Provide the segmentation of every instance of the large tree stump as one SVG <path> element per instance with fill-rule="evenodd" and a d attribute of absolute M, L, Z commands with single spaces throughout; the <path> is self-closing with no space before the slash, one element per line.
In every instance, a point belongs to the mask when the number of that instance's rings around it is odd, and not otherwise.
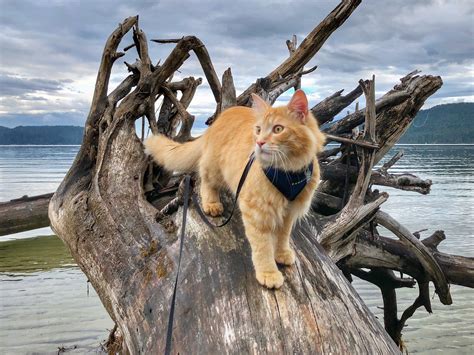
<path fill-rule="evenodd" d="M 389 196 L 371 190 L 373 184 L 397 186 L 397 179 L 384 169 L 372 175 L 373 167 L 405 131 L 425 100 L 441 86 L 441 78 L 410 73 L 391 91 L 375 102 L 374 80 L 358 82 L 360 86 L 342 98 L 341 90 L 313 108 L 321 121 L 330 122 L 336 114 L 364 92 L 368 106 L 331 125 L 327 131 L 331 140 L 341 141 L 344 145 L 321 156 L 323 180 L 309 216 L 296 226 L 292 236 L 297 258 L 296 266 L 283 269 L 287 282 L 280 290 L 272 291 L 259 286 L 254 278 L 249 249 L 238 213 L 229 225 L 220 229 L 209 229 L 199 218 L 192 206 L 188 217 L 184 254 L 178 291 L 173 342 L 173 353 L 351 353 L 384 354 L 398 353 L 402 328 L 411 311 L 422 305 L 430 310 L 425 287 L 428 281 L 434 282 L 441 301 L 447 304 L 451 302 L 447 282 L 458 279 L 456 272 L 446 274 L 428 243 L 421 242 L 400 226 L 400 241 L 385 242 L 383 237 L 373 238 L 377 223 L 395 226 L 389 216 L 379 213 L 379 207 Z M 92 283 L 108 312 L 117 325 L 110 337 L 109 350 L 150 354 L 163 352 L 171 297 L 175 278 L 179 243 L 177 237 L 181 223 L 182 181 L 180 176 L 171 176 L 152 163 L 143 153 L 143 146 L 135 131 L 135 119 L 146 116 L 153 134 L 160 132 L 181 141 L 190 140 L 194 117 L 186 110 L 201 79 L 188 78 L 174 83 L 171 78 L 193 51 L 197 55 L 216 101 L 216 113 L 235 104 L 248 105 L 250 92 L 257 92 L 272 101 L 287 89 L 297 86 L 301 77 L 315 69 L 304 71 L 304 65 L 312 58 L 332 32 L 343 24 L 361 0 L 343 0 L 304 40 L 299 47 L 289 45 L 291 56 L 277 68 L 236 97 L 230 70 L 226 71 L 221 85 L 204 44 L 193 35 L 173 40 L 152 40 L 158 43 L 175 43 L 175 47 L 162 65 L 153 65 L 148 55 L 148 43 L 138 24 L 138 17 L 127 18 L 111 35 L 106 44 L 100 66 L 90 113 L 87 119 L 83 143 L 73 165 L 51 200 L 49 214 L 53 229 L 69 247 L 74 258 Z M 408 313 L 398 320 L 396 312 L 387 313 L 385 328 L 375 319 L 349 282 L 351 273 L 364 276 L 377 284 L 381 276 L 374 277 L 375 270 L 401 270 L 414 277 L 420 285 L 420 296 Z M 116 51 L 123 36 L 133 27 L 134 45 L 140 58 L 136 63 L 127 65 L 131 73 L 116 89 L 108 94 L 108 83 L 113 62 L 124 54 Z M 392 275 L 392 283 L 382 285 L 384 295 L 400 287 L 414 286 L 415 281 L 401 281 Z M 403 187 L 416 189 L 429 182 L 413 178 Z M 351 130 L 364 123 L 364 136 L 352 137 Z M 376 257 L 389 249 L 390 257 L 386 265 Z M 159 114 L 155 116 L 155 101 L 164 98 Z M 372 275 L 361 268 L 371 268 Z M 219 116 L 212 115 L 209 124 Z M 177 100 L 177 90 L 183 93 Z"/>

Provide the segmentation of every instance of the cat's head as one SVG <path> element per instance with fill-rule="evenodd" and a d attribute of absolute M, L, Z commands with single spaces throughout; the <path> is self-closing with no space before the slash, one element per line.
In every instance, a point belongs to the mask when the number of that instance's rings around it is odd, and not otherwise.
<path fill-rule="evenodd" d="M 279 107 L 272 107 L 256 94 L 252 94 L 253 102 L 252 106 L 256 120 L 254 128 L 255 144 L 255 153 L 262 166 L 272 166 L 282 169 L 292 171 L 296 171 L 300 170 L 309 164 L 319 151 L 323 149 L 325 138 L 319 129 L 318 124 L 308 107 L 308 102 L 305 93 L 301 90 L 297 90 L 287 105 Z"/>

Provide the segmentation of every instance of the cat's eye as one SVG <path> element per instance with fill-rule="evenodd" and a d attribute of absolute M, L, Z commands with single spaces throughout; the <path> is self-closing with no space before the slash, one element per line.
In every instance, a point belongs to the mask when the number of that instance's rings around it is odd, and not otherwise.
<path fill-rule="evenodd" d="M 276 134 L 281 133 L 283 131 L 284 127 L 281 125 L 275 125 L 273 128 L 273 132 Z"/>
<path fill-rule="evenodd" d="M 261 131 L 261 127 L 260 126 L 256 126 L 255 129 L 255 131 L 257 135 L 260 134 Z"/>

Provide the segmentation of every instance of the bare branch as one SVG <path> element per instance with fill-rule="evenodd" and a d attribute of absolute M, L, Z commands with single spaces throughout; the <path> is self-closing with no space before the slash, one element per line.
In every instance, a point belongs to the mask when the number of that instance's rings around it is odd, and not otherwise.
<path fill-rule="evenodd" d="M 113 63 L 117 58 L 116 52 L 119 44 L 124 35 L 127 33 L 138 20 L 138 15 L 133 17 L 130 17 L 124 20 L 118 27 L 109 37 L 105 45 L 96 81 L 95 88 L 91 105 L 91 111 L 88 115 L 92 115 L 94 110 L 98 109 L 100 101 L 105 101 L 107 96 L 108 86 Z"/>
<path fill-rule="evenodd" d="M 222 77 L 222 86 L 221 101 L 219 106 L 219 112 L 223 112 L 224 110 L 228 108 L 236 105 L 236 92 L 234 84 L 232 75 L 231 68 L 228 68 L 224 73 Z"/>
<path fill-rule="evenodd" d="M 362 94 L 362 90 L 359 84 L 356 88 L 346 95 L 344 96 L 341 95 L 344 90 L 340 90 L 325 99 L 313 107 L 311 110 L 313 114 L 317 119 L 320 125 L 332 121 L 336 115 L 349 105 Z"/>
<path fill-rule="evenodd" d="M 180 101 L 184 108 L 188 108 L 196 92 L 197 88 L 202 82 L 202 78 L 195 79 L 194 77 L 190 77 L 182 80 L 188 83 L 187 87 L 186 87 L 182 89 L 181 88 L 182 94 Z"/>
<path fill-rule="evenodd" d="M 155 135 L 159 133 L 156 116 L 155 111 L 155 103 L 154 99 L 150 97 L 148 100 L 148 106 L 145 114 L 148 120 L 150 128 L 153 134 Z"/>
<path fill-rule="evenodd" d="M 360 0 L 343 0 L 321 23 L 312 30 L 302 42 L 291 57 L 287 59 L 270 73 L 265 77 L 271 82 L 278 80 L 282 77 L 286 77 L 296 72 L 311 60 L 311 59 L 319 50 L 332 33 L 341 26 L 362 1 Z M 249 97 L 252 92 L 256 92 L 257 84 L 253 84 L 243 92 L 237 99 L 238 105 L 249 106 Z"/>
<path fill-rule="evenodd" d="M 420 193 L 423 194 L 428 194 L 432 185 L 432 181 L 428 179 L 426 180 L 422 179 L 415 175 L 407 173 L 393 174 L 382 174 L 377 170 L 372 172 L 370 184 L 375 185 L 386 186 L 402 190 Z M 321 180 L 331 180 L 337 182 L 345 181 L 346 175 L 349 175 L 349 182 L 355 183 L 358 172 L 355 166 L 351 166 L 347 167 L 347 165 L 335 161 L 330 164 L 321 166 Z"/>
<path fill-rule="evenodd" d="M 361 139 L 356 140 L 339 136 L 337 136 L 330 134 L 326 134 L 326 144 L 332 141 L 335 141 L 343 143 L 352 144 L 362 147 L 367 148 L 376 149 L 380 147 L 376 144 L 372 143 L 372 142 Z"/>
<path fill-rule="evenodd" d="M 378 172 L 382 174 L 387 174 L 388 169 L 392 167 L 393 165 L 397 163 L 400 158 L 404 156 L 404 152 L 403 150 L 399 150 L 388 162 L 384 163 L 382 167 L 378 169 Z"/>
<path fill-rule="evenodd" d="M 417 279 L 422 279 L 424 274 L 424 269 L 416 254 L 403 243 L 399 240 L 381 236 L 372 237 L 368 231 L 363 230 L 357 236 L 351 256 L 344 261 L 351 268 L 385 268 L 399 271 L 409 275 Z M 433 250 L 428 244 L 427 246 L 448 279 L 449 283 L 474 288 L 474 258 L 448 254 Z M 425 240 L 421 242 L 425 245 Z"/>
<path fill-rule="evenodd" d="M 130 49 L 135 47 L 135 43 L 133 43 L 125 47 L 124 48 L 124 52 L 125 52 L 129 50 L 130 50 Z"/>
<path fill-rule="evenodd" d="M 318 155 L 319 160 L 327 160 L 329 157 L 334 156 L 341 152 L 341 147 L 335 147 L 337 148 L 328 149 L 321 152 Z"/>
<path fill-rule="evenodd" d="M 177 211 L 179 207 L 183 205 L 184 200 L 185 182 L 184 178 L 182 178 L 179 184 L 178 190 L 175 197 L 160 210 L 160 213 L 165 216 L 171 215 Z"/>
<path fill-rule="evenodd" d="M 169 97 L 165 96 L 162 105 L 158 121 L 158 128 L 159 132 L 170 137 L 176 136 L 174 130 L 178 122 L 183 121 L 182 117 L 177 108 L 173 106 L 173 103 Z M 189 77 L 180 81 L 168 83 L 165 85 L 173 94 L 174 98 L 176 98 L 176 91 L 181 91 L 182 93 L 180 100 L 181 106 L 186 110 L 193 98 L 198 86 L 203 82 L 201 78 L 196 79 L 193 77 Z M 193 120 L 188 120 L 181 128 L 181 135 L 185 134 L 185 132 L 189 130 L 189 136 L 192 126 Z"/>
<path fill-rule="evenodd" d="M 334 246 L 349 242 L 355 237 L 356 233 L 365 223 L 369 222 L 380 205 L 387 200 L 388 195 L 384 193 L 373 198 L 373 201 L 363 205 L 370 179 L 376 151 L 372 148 L 362 148 L 360 167 L 356 184 L 346 205 L 334 218 L 327 221 L 323 230 L 318 238 L 320 242 L 323 246 L 329 246 L 331 258 L 337 255 L 337 259 L 343 257 L 344 251 Z M 371 81 L 367 83 L 361 80 L 359 83 L 365 94 L 367 103 L 365 129 L 363 139 L 375 143 L 375 102 L 374 98 L 375 94 L 375 76 Z M 351 232 L 350 237 L 346 236 L 347 232 Z M 344 252 L 348 252 L 347 247 Z"/>
<path fill-rule="evenodd" d="M 301 77 L 314 71 L 318 68 L 315 66 L 305 71 L 301 70 L 296 73 L 278 81 L 274 83 L 272 87 L 268 91 L 267 95 L 267 99 L 270 104 L 273 104 L 280 95 L 285 92 L 292 87 L 296 87 L 300 86 Z"/>
<path fill-rule="evenodd" d="M 429 296 L 429 286 L 428 282 L 424 281 L 419 283 L 419 294 L 412 305 L 407 308 L 403 313 L 402 316 L 398 322 L 396 331 L 395 335 L 397 339 L 401 339 L 401 334 L 406 322 L 415 312 L 419 307 L 424 306 L 426 310 L 430 313 L 432 313 L 430 297 Z"/>
<path fill-rule="evenodd" d="M 366 148 L 362 150 L 362 157 L 357 181 L 348 204 L 356 206 L 361 203 L 362 203 L 370 181 L 372 169 L 374 162 L 374 148 Z M 375 110 L 375 76 L 373 76 L 372 80 L 367 82 L 360 80 L 359 83 L 365 95 L 366 103 L 365 126 L 363 139 L 372 143 L 375 143 L 375 121 L 376 117 Z"/>
<path fill-rule="evenodd" d="M 140 60 L 140 69 L 142 81 L 151 71 L 152 69 L 152 63 L 148 53 L 148 46 L 146 36 L 142 30 L 138 26 L 138 21 L 133 28 L 133 38 L 135 45 L 137 49 Z"/>
<path fill-rule="evenodd" d="M 402 78 L 400 80 L 402 85 L 406 82 L 411 80 L 413 78 L 417 76 L 417 74 L 421 73 L 421 70 L 416 69 L 406 75 Z"/>
<path fill-rule="evenodd" d="M 371 81 L 366 81 L 360 80 L 359 83 L 364 93 L 366 100 L 366 110 L 364 132 L 364 139 L 371 142 L 375 143 L 375 121 L 376 117 L 375 98 L 375 76 L 374 74 Z"/>
<path fill-rule="evenodd" d="M 368 281 L 379 287 L 402 288 L 413 288 L 416 283 L 414 279 L 403 278 L 397 278 L 392 270 L 374 268 L 367 272 L 357 268 L 355 269 L 350 269 L 350 272 L 354 275 L 366 281 Z"/>
<path fill-rule="evenodd" d="M 174 122 L 171 118 L 173 117 L 173 104 L 171 100 L 168 96 L 164 96 L 163 100 L 158 117 L 157 124 L 159 133 L 171 137 L 174 129 Z M 173 93 L 177 91 L 172 90 Z"/>
<path fill-rule="evenodd" d="M 429 194 L 431 189 L 432 181 L 428 179 L 424 180 L 415 175 L 408 173 L 395 174 L 391 174 L 387 173 L 383 174 L 377 171 L 372 173 L 371 183 L 375 185 L 385 186 L 395 188 L 401 190 L 416 192 L 422 194 Z"/>
<path fill-rule="evenodd" d="M 285 61 L 268 75 L 272 80 L 276 80 L 280 76 L 286 76 L 291 73 L 293 73 L 304 66 L 319 50 L 332 33 L 341 26 L 362 1 L 360 0 L 344 0 L 322 21 L 307 36 L 301 43 L 299 47 L 293 52 L 292 56 Z"/>
<path fill-rule="evenodd" d="M 140 61 L 138 60 L 137 59 L 134 63 L 130 64 L 129 63 L 125 61 L 124 63 L 127 67 L 128 71 L 133 73 L 139 76 L 140 72 L 139 68 L 140 64 Z"/>
<path fill-rule="evenodd" d="M 177 43 L 177 45 L 161 67 L 163 72 L 158 74 L 156 80 L 160 81 L 169 77 L 175 70 L 179 68 L 184 60 L 184 55 L 188 53 L 191 49 L 194 51 L 203 69 L 204 73 L 213 93 L 216 103 L 221 102 L 221 85 L 205 45 L 195 36 L 188 36 L 180 39 L 166 40 L 151 40 L 158 43 Z M 175 67 L 176 65 L 176 69 L 172 70 Z"/>
<path fill-rule="evenodd" d="M 156 43 L 164 44 L 171 43 L 177 43 L 183 39 L 185 37 L 180 37 L 182 38 L 172 39 L 152 39 L 150 40 Z"/>
<path fill-rule="evenodd" d="M 450 292 L 446 277 L 438 264 L 427 248 L 416 238 L 412 234 L 409 230 L 398 222 L 385 212 L 379 211 L 376 216 L 376 221 L 396 235 L 408 248 L 418 256 L 420 262 L 423 266 L 425 270 L 433 281 L 441 302 L 448 305 L 452 303 Z"/>
<path fill-rule="evenodd" d="M 438 246 L 442 241 L 446 239 L 445 233 L 441 230 L 437 230 L 429 237 L 423 240 L 422 241 L 422 242 L 425 246 L 429 248 L 437 251 Z"/>
<path fill-rule="evenodd" d="M 332 134 L 342 134 L 351 132 L 352 129 L 358 126 L 364 122 L 365 116 L 365 111 L 362 109 L 348 115 L 334 123 L 328 128 L 324 130 L 325 133 Z M 376 112 L 379 112 L 385 108 L 394 106 L 402 102 L 410 97 L 409 93 L 403 92 L 397 92 L 389 94 L 389 92 L 376 101 Z"/>
<path fill-rule="evenodd" d="M 293 35 L 291 40 L 287 40 L 286 43 L 289 51 L 290 57 L 294 55 L 295 52 L 297 47 L 297 39 L 296 35 Z M 300 76 L 296 78 L 296 82 L 294 86 L 293 86 L 295 90 L 297 90 L 301 88 L 301 76 Z M 302 67 L 295 73 L 300 73 L 303 69 L 303 67 Z"/>
<path fill-rule="evenodd" d="M 180 141 L 184 141 L 190 138 L 191 131 L 194 120 L 194 116 L 189 114 L 186 109 L 183 105 L 176 97 L 168 87 L 164 86 L 161 89 L 164 93 L 171 101 L 175 107 L 177 109 L 182 120 L 182 126 L 180 131 L 176 139 L 176 140 Z"/>
<path fill-rule="evenodd" d="M 424 75 L 422 76 L 409 76 L 409 79 L 403 78 L 401 84 L 395 86 L 387 95 L 399 90 L 403 90 L 410 95 L 410 98 L 396 106 L 393 106 L 380 113 L 377 118 L 377 124 L 376 135 L 380 142 L 384 142 L 384 145 L 376 152 L 375 163 L 381 160 L 390 149 L 398 142 L 400 138 L 410 126 L 413 120 L 423 105 L 426 99 L 434 93 L 441 87 L 443 82 L 439 76 Z"/>
<path fill-rule="evenodd" d="M 103 131 L 111 124 L 116 107 L 117 102 L 126 96 L 130 92 L 132 88 L 138 84 L 139 80 L 139 73 L 135 74 L 135 73 L 125 78 L 107 97 L 107 106 L 100 121 L 99 129 Z"/>
<path fill-rule="evenodd" d="M 132 74 L 127 77 L 108 95 L 107 100 L 109 104 L 109 106 L 113 106 L 130 92 L 132 88 L 138 84 L 139 75 Z"/>
<path fill-rule="evenodd" d="M 202 84 L 202 78 L 195 79 L 194 77 L 183 78 L 181 81 L 169 82 L 166 84 L 169 89 L 173 91 L 179 91 L 177 90 L 184 92 L 188 90 L 192 87 L 194 88 Z"/>
<path fill-rule="evenodd" d="M 325 221 L 323 230 L 317 237 L 320 244 L 325 247 L 328 253 L 333 260 L 337 261 L 346 256 L 347 249 L 338 247 L 344 244 L 349 243 L 353 237 L 355 237 L 357 231 L 364 227 L 369 221 L 373 219 L 381 204 L 385 202 L 388 198 L 388 194 L 382 193 L 373 201 L 356 208 L 351 207 L 348 202 L 342 211 L 338 214 L 336 218 L 331 218 Z M 351 239 L 345 235 L 350 232 L 351 234 Z"/>

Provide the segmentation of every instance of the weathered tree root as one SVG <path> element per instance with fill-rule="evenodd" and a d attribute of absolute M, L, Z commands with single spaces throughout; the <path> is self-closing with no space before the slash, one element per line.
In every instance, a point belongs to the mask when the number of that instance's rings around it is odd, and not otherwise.
<path fill-rule="evenodd" d="M 359 82 L 359 87 L 343 97 L 340 90 L 313 108 L 322 122 L 327 122 L 364 92 L 368 106 L 329 126 L 326 132 L 349 140 L 343 146 L 322 155 L 323 182 L 314 202 L 312 212 L 293 230 L 293 241 L 297 254 L 297 266 L 283 269 L 287 283 L 280 291 L 268 291 L 254 281 L 248 246 L 238 216 L 222 229 L 210 231 L 191 208 L 177 303 L 173 350 L 180 353 L 398 353 L 403 325 L 421 304 L 430 312 L 425 290 L 429 281 L 433 281 L 443 304 L 451 302 L 447 281 L 472 286 L 472 282 L 461 281 L 459 270 L 449 271 L 451 265 L 471 264 L 467 271 L 472 280 L 472 260 L 436 252 L 434 236 L 424 244 L 380 211 L 380 206 L 389 196 L 371 189 L 372 184 L 390 184 L 397 189 L 408 186 L 415 192 L 421 183 L 414 179 L 405 184 L 390 176 L 387 169 L 374 172 L 373 168 L 405 132 L 425 100 L 442 85 L 440 77 L 411 73 L 377 102 L 374 96 L 374 80 Z M 106 43 L 82 145 L 75 162 L 50 202 L 49 215 L 53 229 L 69 247 L 74 258 L 90 280 L 121 334 L 121 351 L 133 353 L 159 353 L 163 351 L 170 298 L 176 273 L 177 245 L 176 229 L 169 225 L 179 226 L 181 195 L 173 196 L 179 182 L 150 163 L 135 132 L 134 120 L 146 115 L 152 132 L 160 132 L 182 141 L 191 139 L 192 115 L 186 111 L 201 79 L 188 78 L 174 83 L 171 78 L 194 50 L 197 55 L 216 101 L 216 113 L 236 104 L 249 105 L 250 92 L 257 92 L 273 101 L 287 88 L 298 86 L 305 64 L 316 54 L 330 34 L 345 22 L 361 0 L 344 0 L 296 47 L 296 43 L 289 45 L 290 57 L 264 78 L 260 79 L 237 97 L 230 70 L 225 71 L 221 85 L 205 47 L 200 40 L 192 36 L 155 42 L 176 44 L 162 64 L 153 65 L 149 57 L 146 39 L 138 24 L 138 17 L 128 18 L 113 32 Z M 117 49 L 121 38 L 133 27 L 134 47 L 140 56 L 138 62 L 128 65 L 132 74 L 107 96 L 108 83 L 113 62 L 122 55 Z M 387 309 L 384 330 L 348 282 L 351 272 L 380 286 Z M 395 278 L 392 269 L 411 275 L 418 282 L 420 294 L 413 305 L 397 318 L 395 288 L 414 286 L 414 281 Z M 376 222 L 387 225 L 400 232 L 401 242 L 378 236 Z M 365 122 L 363 136 L 352 135 L 352 130 Z M 155 117 L 155 101 L 163 99 L 159 115 Z M 183 124 L 180 133 L 175 129 L 179 121 Z M 176 95 L 178 90 L 183 93 L 179 101 Z M 330 177 L 331 168 L 338 177 Z M 389 255 L 386 261 L 378 255 Z M 145 198 L 144 185 L 150 201 Z"/>

